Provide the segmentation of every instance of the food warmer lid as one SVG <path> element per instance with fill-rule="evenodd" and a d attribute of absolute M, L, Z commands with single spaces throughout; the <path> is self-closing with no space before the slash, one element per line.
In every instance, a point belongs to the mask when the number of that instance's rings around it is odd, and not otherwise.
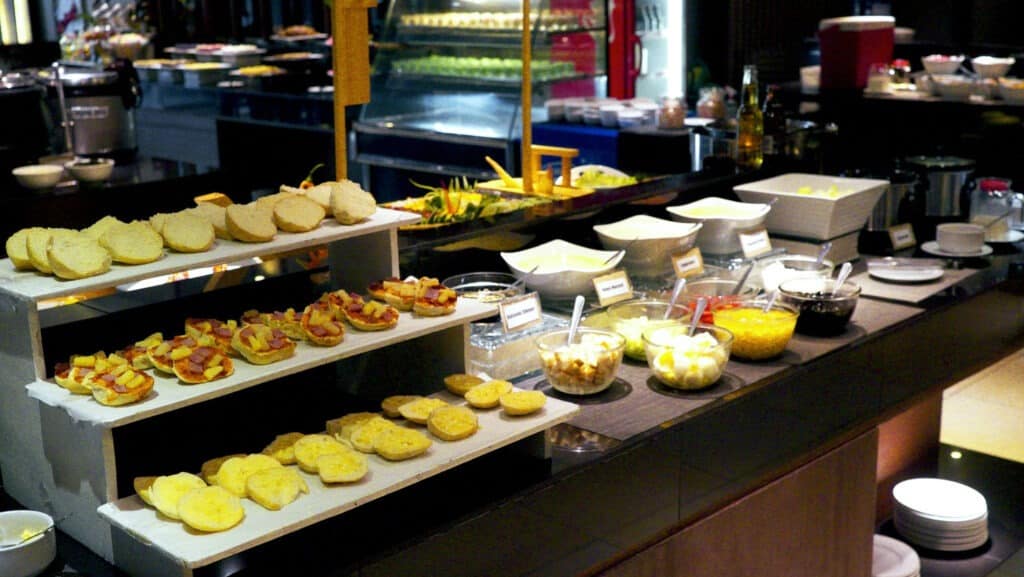
<path fill-rule="evenodd" d="M 118 83 L 118 75 L 116 71 L 108 70 L 97 70 L 77 68 L 63 68 L 60 72 L 61 81 L 64 86 L 100 86 L 113 85 Z M 40 77 L 50 85 L 53 81 L 53 72 L 47 68 L 39 72 Z"/>
<path fill-rule="evenodd" d="M 961 170 L 972 169 L 976 166 L 974 160 L 951 156 L 914 156 L 906 159 L 906 163 L 916 168 L 922 168 L 935 171 L 948 170 Z"/>

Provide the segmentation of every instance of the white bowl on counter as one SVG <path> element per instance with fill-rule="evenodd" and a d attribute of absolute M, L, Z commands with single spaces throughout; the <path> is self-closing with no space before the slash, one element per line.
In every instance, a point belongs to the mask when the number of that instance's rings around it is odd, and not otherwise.
<path fill-rule="evenodd" d="M 932 87 L 934 92 L 945 98 L 953 100 L 966 100 L 970 97 L 974 83 L 972 79 L 965 76 L 951 74 L 949 75 L 932 75 Z"/>
<path fill-rule="evenodd" d="M 983 78 L 999 78 L 1005 76 L 1016 60 L 1011 57 L 1002 58 L 989 56 L 979 56 L 971 59 L 972 68 L 977 75 Z"/>
<path fill-rule="evenodd" d="M 65 164 L 65 168 L 76 181 L 89 183 L 109 180 L 115 164 L 113 160 L 108 158 L 101 158 L 93 159 L 79 158 Z"/>
<path fill-rule="evenodd" d="M 626 248 L 622 263 L 630 273 L 639 276 L 657 276 L 672 271 L 671 256 L 689 250 L 695 243 L 697 236 L 703 225 L 699 223 L 689 222 L 680 222 L 656 218 L 645 214 L 640 214 L 616 222 L 592 226 L 604 248 L 614 250 Z"/>
<path fill-rule="evenodd" d="M 952 55 L 932 54 L 921 58 L 922 65 L 929 74 L 936 75 L 948 75 L 955 74 L 965 60 L 964 55 Z"/>
<path fill-rule="evenodd" d="M 576 294 L 587 294 L 593 291 L 593 279 L 616 268 L 624 256 L 622 252 L 593 249 L 558 239 L 522 251 L 502 252 L 501 256 L 508 265 L 517 279 L 527 277 L 525 281 L 527 288 L 538 292 L 542 298 L 565 299 L 573 298 Z"/>
<path fill-rule="evenodd" d="M 739 252 L 741 248 L 738 234 L 763 226 L 772 207 L 767 204 L 739 202 L 717 197 L 707 197 L 691 203 L 665 208 L 676 221 L 699 223 L 703 225 L 698 234 L 696 242 L 703 252 L 708 254 L 725 255 Z"/>
<path fill-rule="evenodd" d="M 768 232 L 818 240 L 829 240 L 858 230 L 865 225 L 873 209 L 889 184 L 887 180 L 843 177 L 802 173 L 788 173 L 775 177 L 734 186 L 734 191 L 743 201 L 753 203 L 766 203 L 776 199 L 775 204 L 765 220 Z"/>
<path fill-rule="evenodd" d="M 1007 77 L 998 79 L 998 93 L 1001 98 L 1008 102 L 1017 104 L 1024 103 L 1024 80 L 1017 78 Z"/>
<path fill-rule="evenodd" d="M 28 165 L 14 168 L 12 172 L 18 182 L 24 187 L 36 190 L 44 190 L 55 187 L 60 180 L 64 170 L 63 166 L 44 164 Z"/>
<path fill-rule="evenodd" d="M 0 575 L 7 577 L 34 577 L 40 574 L 52 563 L 56 556 L 56 540 L 55 531 L 50 529 L 54 523 L 53 518 L 45 513 L 29 510 L 0 511 Z M 43 532 L 21 543 L 23 536 L 43 531 Z"/>

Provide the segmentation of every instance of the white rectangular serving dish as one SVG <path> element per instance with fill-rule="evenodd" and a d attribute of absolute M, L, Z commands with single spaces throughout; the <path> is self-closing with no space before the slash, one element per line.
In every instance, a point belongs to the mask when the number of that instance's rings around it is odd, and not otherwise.
<path fill-rule="evenodd" d="M 788 173 L 776 177 L 735 186 L 734 191 L 745 202 L 766 203 L 778 199 L 766 219 L 766 226 L 769 232 L 819 240 L 828 240 L 860 229 L 865 225 L 875 205 L 889 184 L 888 180 L 844 177 L 799 173 Z"/>

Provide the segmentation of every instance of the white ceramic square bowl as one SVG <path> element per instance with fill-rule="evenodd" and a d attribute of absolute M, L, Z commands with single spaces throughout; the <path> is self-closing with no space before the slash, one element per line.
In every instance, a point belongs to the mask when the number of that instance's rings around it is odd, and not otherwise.
<path fill-rule="evenodd" d="M 517 279 L 527 275 L 531 270 L 536 269 L 525 281 L 527 287 L 539 293 L 542 298 L 563 299 L 573 298 L 577 294 L 587 294 L 593 292 L 592 279 L 614 269 L 622 259 L 623 255 L 617 251 L 596 250 L 558 239 L 521 251 L 500 253 L 502 257 L 508 265 Z"/>
<path fill-rule="evenodd" d="M 650 277 L 660 275 L 672 271 L 671 256 L 689 250 L 695 243 L 698 233 L 702 227 L 702 223 L 680 222 L 656 218 L 642 213 L 616 222 L 592 226 L 605 249 L 616 250 L 627 247 L 622 262 L 631 275 Z"/>

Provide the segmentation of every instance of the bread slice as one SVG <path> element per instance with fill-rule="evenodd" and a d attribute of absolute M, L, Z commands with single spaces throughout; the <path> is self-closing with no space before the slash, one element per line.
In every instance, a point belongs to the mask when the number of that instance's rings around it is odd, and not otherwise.
<path fill-rule="evenodd" d="M 306 232 L 317 227 L 326 215 L 326 210 L 316 202 L 304 196 L 296 196 L 283 199 L 275 203 L 273 211 L 275 224 L 279 229 L 289 232 Z"/>
<path fill-rule="evenodd" d="M 214 227 L 205 219 L 193 213 L 183 211 L 168 215 L 164 221 L 161 233 L 165 244 L 172 249 L 179 252 L 188 253 L 204 252 L 212 248 L 215 238 Z"/>
<path fill-rule="evenodd" d="M 192 209 L 194 213 L 208 220 L 214 228 L 216 237 L 227 240 L 232 240 L 233 238 L 227 228 L 226 215 L 226 207 L 210 202 L 204 202 L 198 204 L 196 208 Z"/>
<path fill-rule="evenodd" d="M 332 214 L 340 224 L 354 224 L 366 219 L 376 212 L 376 202 L 373 196 L 364 190 L 356 183 L 346 179 L 332 184 L 331 203 Z"/>
<path fill-rule="evenodd" d="M 47 252 L 49 266 L 57 277 L 70 280 L 89 277 L 104 273 L 110 269 L 112 260 L 108 251 L 100 245 L 98 241 L 84 234 L 66 234 L 58 233 L 50 237 Z"/>
<path fill-rule="evenodd" d="M 278 192 L 256 198 L 254 202 L 259 205 L 272 210 L 277 203 L 282 200 L 299 196 L 303 196 L 301 191 L 282 190 Z"/>
<path fill-rule="evenodd" d="M 267 205 L 262 206 L 255 202 L 241 205 L 235 204 L 226 208 L 226 221 L 228 230 L 232 237 L 243 242 L 267 242 L 272 241 L 278 229 L 273 220 L 273 210 Z"/>
<path fill-rule="evenodd" d="M 334 183 L 330 182 L 325 182 L 302 191 L 307 198 L 308 198 L 320 205 L 326 210 L 331 210 L 331 198 L 334 187 Z"/>
<path fill-rule="evenodd" d="M 155 231 L 149 223 L 144 221 L 134 221 L 130 223 L 124 223 L 111 227 L 100 237 L 99 242 L 110 254 L 113 261 L 128 264 L 142 264 L 158 260 L 163 254 L 163 237 Z"/>
<path fill-rule="evenodd" d="M 109 230 L 115 226 L 120 225 L 125 223 L 115 217 L 107 215 L 103 217 L 93 224 L 81 231 L 92 238 L 98 240 Z"/>
<path fill-rule="evenodd" d="M 37 227 L 30 227 L 18 230 L 8 238 L 5 244 L 5 251 L 16 270 L 33 270 L 34 268 L 28 254 L 27 239 L 30 231 Z"/>
<path fill-rule="evenodd" d="M 57 235 L 72 235 L 76 236 L 80 234 L 78 231 L 62 228 L 34 228 L 29 230 L 26 240 L 26 246 L 28 255 L 32 265 L 37 270 L 45 274 L 52 274 L 52 270 L 47 252 L 52 236 Z"/>
<path fill-rule="evenodd" d="M 164 223 L 167 221 L 165 220 L 173 213 L 156 213 L 149 218 L 149 222 L 153 229 L 162 235 Z"/>

